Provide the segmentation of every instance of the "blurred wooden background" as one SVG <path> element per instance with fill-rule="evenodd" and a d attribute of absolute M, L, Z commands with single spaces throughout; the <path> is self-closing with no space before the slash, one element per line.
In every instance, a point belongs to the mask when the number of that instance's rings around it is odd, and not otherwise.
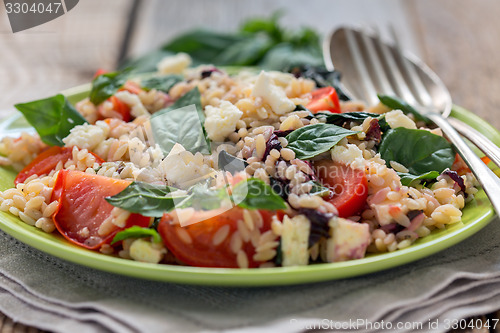
<path fill-rule="evenodd" d="M 500 49 L 498 37 L 500 33 L 500 0 L 272 0 L 210 0 L 83 0 L 67 14 L 53 21 L 26 31 L 12 34 L 4 7 L 0 5 L 0 118 L 10 115 L 14 103 L 23 102 L 56 94 L 60 90 L 88 82 L 97 68 L 113 69 L 122 56 L 139 55 L 158 46 L 178 33 L 197 26 L 230 31 L 236 28 L 244 18 L 255 16 L 268 16 L 277 9 L 285 9 L 282 25 L 292 28 L 305 25 L 312 27 L 325 34 L 335 27 L 344 24 L 372 27 L 377 25 L 385 35 L 389 24 L 394 25 L 401 36 L 403 46 L 417 54 L 435 70 L 449 88 L 454 102 L 478 114 L 500 129 L 500 114 L 497 108 L 500 104 L 500 68 L 498 64 Z M 22 332 L 33 330 L 18 324 L 14 325 L 10 319 L 3 317 L 1 332 Z"/>

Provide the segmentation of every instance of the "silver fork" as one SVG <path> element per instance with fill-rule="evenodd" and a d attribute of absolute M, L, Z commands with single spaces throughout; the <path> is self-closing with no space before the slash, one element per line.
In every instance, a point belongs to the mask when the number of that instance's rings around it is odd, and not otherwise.
<path fill-rule="evenodd" d="M 378 103 L 377 93 L 399 97 L 411 105 L 441 128 L 448 139 L 467 164 L 481 184 L 496 211 L 500 213 L 500 180 L 469 147 L 445 118 L 451 113 L 451 96 L 437 75 L 420 60 L 414 56 L 403 52 L 397 42 L 393 45 L 382 42 L 378 34 L 371 35 L 353 28 L 339 28 L 326 41 L 324 45 L 324 57 L 328 69 L 333 70 L 334 65 L 343 75 L 343 84 L 354 97 L 364 100 L 373 105 Z M 397 40 L 396 35 L 392 29 L 393 37 Z"/>

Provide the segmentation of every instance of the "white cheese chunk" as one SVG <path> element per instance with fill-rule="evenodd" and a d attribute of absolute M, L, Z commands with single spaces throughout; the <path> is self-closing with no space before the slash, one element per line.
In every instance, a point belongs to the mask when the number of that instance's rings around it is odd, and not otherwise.
<path fill-rule="evenodd" d="M 109 132 L 109 127 L 106 123 L 102 121 L 98 121 L 95 125 L 85 124 L 76 126 L 71 130 L 69 135 L 63 139 L 63 141 L 67 147 L 76 146 L 81 149 L 85 149 L 92 150 L 97 147 L 100 143 L 106 139 Z"/>
<path fill-rule="evenodd" d="M 333 161 L 339 163 L 350 166 L 355 169 L 363 169 L 365 165 L 365 160 L 363 156 L 363 152 L 354 144 L 348 144 L 345 146 L 335 146 L 331 151 L 331 157 Z"/>
<path fill-rule="evenodd" d="M 412 119 L 407 116 L 400 110 L 395 110 L 388 112 L 385 114 L 385 118 L 389 126 L 392 128 L 402 127 L 410 129 L 415 129 L 417 128 L 415 123 Z"/>
<path fill-rule="evenodd" d="M 342 218 L 334 217 L 329 221 L 330 231 L 330 237 L 327 241 L 327 262 L 333 262 L 344 261 L 354 259 L 359 259 L 365 256 L 366 249 L 370 243 L 370 238 L 371 238 L 368 224 L 355 222 Z"/>
<path fill-rule="evenodd" d="M 157 67 L 158 71 L 162 74 L 181 74 L 191 63 L 191 58 L 188 54 L 184 53 L 179 53 L 173 56 L 169 56 L 164 58 L 158 63 Z"/>
<path fill-rule="evenodd" d="M 283 221 L 283 226 L 281 238 L 282 262 L 282 266 L 296 266 L 307 265 L 309 260 L 308 242 L 310 230 L 310 222 L 304 215 L 300 215 L 290 218 L 285 215 Z"/>
<path fill-rule="evenodd" d="M 206 106 L 205 111 L 206 117 L 204 126 L 210 139 L 214 141 L 223 141 L 230 134 L 235 131 L 237 122 L 241 119 L 243 112 L 238 109 L 235 105 L 227 101 L 222 101 L 219 107 Z"/>
<path fill-rule="evenodd" d="M 152 263 L 159 263 L 162 259 L 166 250 L 164 247 L 159 244 L 153 244 L 147 240 L 142 238 L 134 241 L 130 246 L 129 252 L 131 258 L 137 261 Z"/>
<path fill-rule="evenodd" d="M 253 88 L 252 96 L 261 98 L 270 105 L 273 112 L 279 115 L 289 112 L 293 111 L 296 107 L 294 103 L 287 96 L 284 90 L 280 87 L 274 84 L 272 77 L 263 70 L 258 77 Z"/>

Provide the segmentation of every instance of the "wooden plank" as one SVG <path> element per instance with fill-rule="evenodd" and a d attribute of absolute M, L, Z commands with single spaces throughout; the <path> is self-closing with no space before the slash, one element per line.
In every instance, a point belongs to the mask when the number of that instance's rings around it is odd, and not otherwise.
<path fill-rule="evenodd" d="M 89 81 L 97 68 L 104 68 L 113 69 L 117 58 L 124 29 L 127 23 L 127 17 L 131 0 L 106 0 L 105 5 L 99 0 L 83 0 L 71 11 L 55 20 L 29 30 L 12 34 L 7 20 L 0 20 L 0 82 L 0 110 L 12 107 L 13 104 L 53 95 L 60 91 Z M 3 4 L 0 8 L 0 15 L 6 15 Z"/>
<path fill-rule="evenodd" d="M 497 37 L 500 33 L 500 21 L 498 17 L 500 10 L 500 2 L 493 0 L 477 0 L 473 2 L 466 0 L 412 0 L 412 6 L 415 20 L 426 62 L 433 68 L 442 79 L 450 91 L 454 102 L 474 112 L 496 127 L 500 129 L 500 113 L 497 108 L 500 103 L 500 67 L 498 63 L 500 48 Z"/>

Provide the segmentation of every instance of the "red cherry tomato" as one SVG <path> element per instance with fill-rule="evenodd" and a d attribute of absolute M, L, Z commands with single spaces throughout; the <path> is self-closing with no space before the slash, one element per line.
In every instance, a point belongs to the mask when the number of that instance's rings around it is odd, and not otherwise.
<path fill-rule="evenodd" d="M 83 247 L 90 249 L 98 249 L 104 244 L 110 243 L 117 232 L 126 228 L 136 225 L 143 227 L 149 227 L 150 218 L 135 214 L 130 214 L 123 228 L 112 224 L 106 233 L 100 234 L 99 230 L 104 221 L 110 216 L 113 206 L 106 201 L 106 197 L 115 195 L 127 187 L 131 182 L 102 176 L 88 174 L 80 171 L 70 170 L 60 170 L 55 183 L 52 195 L 52 201 L 58 200 L 59 205 L 53 217 L 54 224 L 60 233 L 69 241 Z"/>
<path fill-rule="evenodd" d="M 56 168 L 56 167 L 60 160 L 63 164 L 67 161 L 72 158 L 72 147 L 65 147 L 53 146 L 39 154 L 39 155 L 18 174 L 14 182 L 17 186 L 18 183 L 23 183 L 26 179 L 34 174 L 41 175 L 47 174 L 51 171 Z M 96 162 L 100 164 L 104 162 L 101 158 L 96 155 L 92 153 L 96 160 Z"/>
<path fill-rule="evenodd" d="M 312 98 L 310 102 L 306 106 L 311 112 L 316 113 L 322 111 L 327 111 L 333 113 L 341 113 L 341 111 L 339 99 L 335 89 L 332 87 L 325 87 L 316 90 L 311 93 Z"/>
<path fill-rule="evenodd" d="M 194 223 L 184 227 L 170 223 L 174 220 L 172 213 L 165 214 L 158 225 L 158 230 L 167 248 L 180 260 L 189 265 L 203 267 L 215 267 L 238 268 L 237 257 L 235 253 L 231 250 L 231 237 L 238 230 L 237 221 L 243 219 L 243 210 L 238 206 L 226 211 L 221 210 L 220 214 L 205 219 L 201 218 L 201 222 Z M 259 263 L 253 260 L 253 256 L 255 253 L 255 248 L 250 241 L 243 243 L 241 248 L 245 253 L 248 259 L 249 267 L 258 267 Z M 277 213 L 263 210 L 259 212 L 263 219 L 263 226 L 259 229 L 261 233 L 265 232 L 270 229 L 272 215 Z M 229 226 L 229 232 L 222 242 L 218 245 L 214 245 L 213 238 L 219 229 L 226 226 Z M 205 214 L 208 212 L 197 212 L 194 214 Z M 195 215 L 193 218 L 199 219 Z"/>
<path fill-rule="evenodd" d="M 340 217 L 346 217 L 353 216 L 361 210 L 365 204 L 368 194 L 368 184 L 366 176 L 363 170 L 355 169 L 345 165 L 326 160 L 317 162 L 313 165 L 319 179 L 324 185 L 329 187 L 333 191 L 333 195 L 328 201 L 334 205 L 337 209 Z"/>

